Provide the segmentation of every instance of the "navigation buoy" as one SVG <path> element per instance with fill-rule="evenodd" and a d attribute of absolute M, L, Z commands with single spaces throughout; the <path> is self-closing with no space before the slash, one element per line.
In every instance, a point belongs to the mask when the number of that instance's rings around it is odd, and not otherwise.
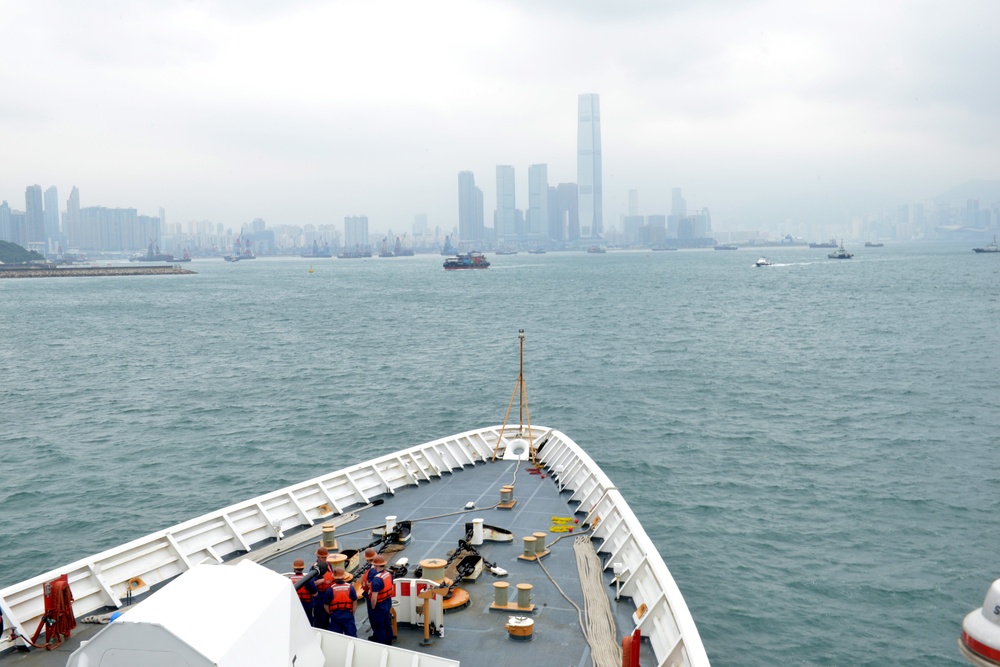
<path fill-rule="evenodd" d="M 986 595 L 983 606 L 966 615 L 962 624 L 962 632 L 958 644 L 961 653 L 969 662 L 980 667 L 1000 667 L 1000 578 L 992 583 Z"/>

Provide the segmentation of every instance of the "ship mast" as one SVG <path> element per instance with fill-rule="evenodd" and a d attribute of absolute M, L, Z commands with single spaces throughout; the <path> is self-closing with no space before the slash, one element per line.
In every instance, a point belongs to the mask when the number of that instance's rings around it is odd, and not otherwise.
<path fill-rule="evenodd" d="M 519 396 L 519 427 L 516 437 L 523 438 L 525 433 L 525 419 L 527 419 L 527 434 L 530 456 L 532 463 L 536 463 L 535 458 L 536 454 L 530 421 L 530 410 L 528 406 L 524 376 L 523 355 L 525 334 L 523 329 L 519 329 L 518 335 L 519 339 L 519 373 L 496 445 L 494 449 L 493 460 L 495 460 L 505 432 L 515 398 Z"/>

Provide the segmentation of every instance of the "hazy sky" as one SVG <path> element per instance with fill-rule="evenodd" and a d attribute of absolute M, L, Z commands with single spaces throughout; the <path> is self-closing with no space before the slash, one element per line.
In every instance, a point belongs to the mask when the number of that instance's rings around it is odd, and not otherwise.
<path fill-rule="evenodd" d="M 905 200 L 928 197 L 971 178 L 1000 179 L 1000 1 L 923 2 L 916 0 L 845 1 L 501 0 L 490 2 L 414 0 L 323 2 L 276 0 L 161 1 L 0 0 L 5 29 L 0 48 L 0 198 L 23 210 L 27 184 L 57 185 L 63 206 L 73 184 L 80 188 L 82 205 L 133 207 L 153 216 L 162 205 L 170 222 L 207 219 L 236 228 L 258 216 L 272 224 L 341 223 L 345 215 L 368 214 L 372 230 L 409 231 L 415 213 L 427 212 L 431 224 L 449 228 L 457 223 L 457 172 L 471 169 L 484 193 L 487 224 L 491 225 L 497 163 L 516 166 L 518 207 L 527 207 L 527 165 L 547 162 L 550 184 L 576 180 L 576 104 L 580 92 L 601 95 L 606 221 L 626 211 L 628 189 L 638 189 L 641 213 L 668 213 L 671 187 L 683 187 L 690 207 L 710 207 L 718 226 L 740 223 L 733 213 L 746 203 L 863 188 Z"/>

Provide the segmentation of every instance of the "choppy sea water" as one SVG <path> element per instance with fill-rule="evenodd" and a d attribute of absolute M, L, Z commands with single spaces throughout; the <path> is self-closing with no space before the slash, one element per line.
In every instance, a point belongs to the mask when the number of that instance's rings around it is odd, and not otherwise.
<path fill-rule="evenodd" d="M 851 261 L 827 260 L 825 250 L 766 249 L 775 266 L 754 269 L 755 251 L 559 253 L 494 257 L 488 271 L 444 272 L 439 257 L 356 260 L 259 259 L 251 262 L 194 261 L 195 276 L 0 280 L 0 587 L 229 504 L 389 451 L 503 420 L 517 376 L 517 329 L 526 330 L 526 374 L 532 422 L 561 429 L 587 450 L 623 491 L 663 556 L 690 607 L 713 665 L 957 665 L 961 617 L 980 604 L 990 582 L 1000 576 L 1000 441 L 1000 258 L 971 253 L 970 244 L 913 244 L 858 250 Z"/>

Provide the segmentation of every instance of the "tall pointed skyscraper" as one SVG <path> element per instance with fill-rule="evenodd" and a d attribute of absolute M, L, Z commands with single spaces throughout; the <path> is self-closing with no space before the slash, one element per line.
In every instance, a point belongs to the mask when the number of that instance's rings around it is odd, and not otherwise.
<path fill-rule="evenodd" d="M 578 171 L 579 221 L 581 238 L 599 238 L 603 232 L 602 209 L 603 205 L 602 188 L 602 167 L 599 98 L 598 94 L 580 94 L 578 102 Z"/>

